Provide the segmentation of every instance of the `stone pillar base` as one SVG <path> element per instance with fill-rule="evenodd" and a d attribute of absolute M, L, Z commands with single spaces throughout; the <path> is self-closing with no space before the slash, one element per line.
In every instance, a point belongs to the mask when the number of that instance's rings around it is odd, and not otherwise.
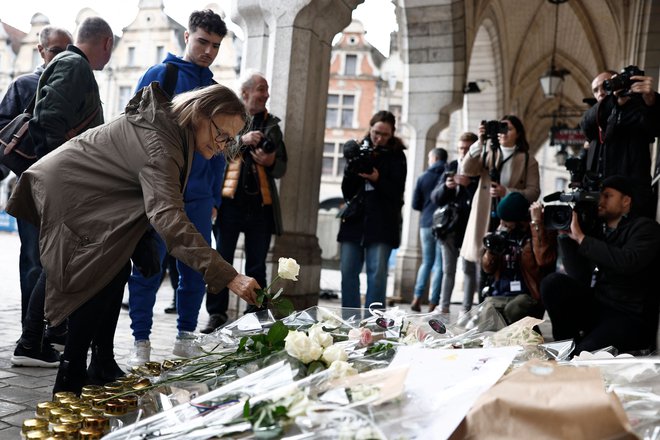
<path fill-rule="evenodd" d="M 415 282 L 416 282 L 417 271 L 421 262 L 421 255 L 417 252 L 411 252 L 410 250 L 400 249 L 397 253 L 394 284 L 394 293 L 401 298 L 403 302 L 409 303 L 413 300 Z"/>
<path fill-rule="evenodd" d="M 282 296 L 288 299 L 293 303 L 295 310 L 302 310 L 317 305 L 320 291 L 321 257 L 321 250 L 316 235 L 286 232 L 276 238 L 270 254 L 271 262 L 271 280 L 277 276 L 278 264 L 278 259 L 282 257 L 295 259 L 300 266 L 300 272 L 297 281 L 282 280 L 277 282 L 272 290 L 277 291 L 281 286 L 284 290 Z"/>

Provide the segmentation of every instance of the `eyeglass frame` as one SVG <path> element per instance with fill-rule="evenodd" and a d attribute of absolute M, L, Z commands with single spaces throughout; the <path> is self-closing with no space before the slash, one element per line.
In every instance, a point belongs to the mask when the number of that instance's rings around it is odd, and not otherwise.
<path fill-rule="evenodd" d="M 217 126 L 212 118 L 209 118 L 211 123 L 215 129 L 217 134 L 214 138 L 214 142 L 217 144 L 223 143 L 226 149 L 230 149 L 236 146 L 237 142 L 235 138 L 228 133 L 221 129 Z"/>

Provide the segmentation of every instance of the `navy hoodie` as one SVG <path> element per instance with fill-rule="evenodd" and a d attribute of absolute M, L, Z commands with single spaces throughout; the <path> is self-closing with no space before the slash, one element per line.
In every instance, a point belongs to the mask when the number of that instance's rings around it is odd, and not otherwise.
<path fill-rule="evenodd" d="M 445 169 L 445 161 L 439 160 L 430 166 L 418 179 L 414 190 L 412 204 L 413 209 L 421 212 L 420 227 L 429 229 L 432 225 L 433 213 L 437 207 L 435 203 L 431 201 L 431 193 L 436 186 Z"/>

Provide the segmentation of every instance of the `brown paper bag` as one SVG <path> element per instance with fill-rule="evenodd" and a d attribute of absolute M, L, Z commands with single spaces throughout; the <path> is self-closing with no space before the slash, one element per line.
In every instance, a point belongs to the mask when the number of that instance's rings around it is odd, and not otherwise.
<path fill-rule="evenodd" d="M 568 439 L 572 440 L 587 439 L 637 439 L 631 428 L 620 402 L 614 393 L 606 393 L 599 369 L 589 367 L 560 366 L 552 362 L 530 361 L 504 377 L 489 390 L 480 396 L 466 417 L 450 438 L 454 440 L 461 439 Z"/>

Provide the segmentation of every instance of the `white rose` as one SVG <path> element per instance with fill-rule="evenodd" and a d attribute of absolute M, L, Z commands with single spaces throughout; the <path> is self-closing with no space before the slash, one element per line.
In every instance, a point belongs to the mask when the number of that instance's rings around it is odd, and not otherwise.
<path fill-rule="evenodd" d="M 289 258 L 280 257 L 278 261 L 278 274 L 281 278 L 289 280 L 298 281 L 297 277 L 299 273 L 300 267 L 295 259 Z"/>
<path fill-rule="evenodd" d="M 345 351 L 342 347 L 335 345 L 331 345 L 323 351 L 322 358 L 326 365 L 330 365 L 336 361 L 347 361 L 348 357 Z"/>
<path fill-rule="evenodd" d="M 307 337 L 307 336 L 304 332 L 290 331 L 285 339 L 285 349 L 289 355 L 298 359 L 306 364 L 319 359 L 322 354 L 323 350 L 321 346 Z"/>
<path fill-rule="evenodd" d="M 322 325 L 318 324 L 314 324 L 308 331 L 309 338 L 324 348 L 331 346 L 333 342 L 332 335 L 326 332 L 322 329 Z"/>
<path fill-rule="evenodd" d="M 357 370 L 351 366 L 348 362 L 340 360 L 336 360 L 330 364 L 328 370 L 331 377 L 336 378 L 340 378 L 357 374 Z"/>

